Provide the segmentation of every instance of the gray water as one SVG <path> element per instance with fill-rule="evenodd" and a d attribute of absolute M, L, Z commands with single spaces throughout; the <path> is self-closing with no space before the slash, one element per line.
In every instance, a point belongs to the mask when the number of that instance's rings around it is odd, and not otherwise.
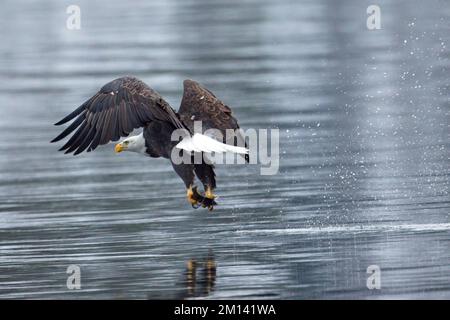
<path fill-rule="evenodd" d="M 293 0 L 135 1 L 75 1 L 81 7 L 81 30 L 66 30 L 66 8 L 72 1 L 29 1 L 3 0 L 0 17 L 0 298 L 56 299 L 103 298 L 263 298 L 312 299 L 450 298 L 449 96 L 450 48 L 450 7 L 447 1 L 380 1 L 382 30 L 369 31 L 366 26 L 366 10 L 372 1 Z M 62 129 L 51 125 L 82 103 L 106 82 L 128 73 L 139 77 L 163 95 L 175 109 L 179 106 L 184 78 L 198 80 L 232 107 L 243 128 L 280 128 L 280 167 L 278 175 L 262 176 L 258 166 L 218 167 L 218 205 L 213 212 L 192 209 L 186 202 L 184 186 L 165 159 L 148 159 L 135 154 L 114 154 L 112 144 L 98 148 L 95 152 L 75 157 L 56 152 L 59 146 L 48 142 Z M 69 290 L 66 286 L 68 265 L 81 267 L 81 290 Z M 381 289 L 369 290 L 366 285 L 369 265 L 378 265 L 381 271 Z"/>

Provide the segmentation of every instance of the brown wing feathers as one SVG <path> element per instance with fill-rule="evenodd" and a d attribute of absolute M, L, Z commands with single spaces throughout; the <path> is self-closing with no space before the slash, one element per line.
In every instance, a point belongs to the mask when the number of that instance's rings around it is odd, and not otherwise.
<path fill-rule="evenodd" d="M 221 130 L 225 143 L 231 143 L 225 140 L 226 129 L 240 129 L 237 121 L 232 115 L 231 109 L 216 98 L 214 94 L 193 80 L 184 80 L 184 93 L 178 115 L 159 94 L 137 78 L 131 77 L 121 77 L 106 84 L 92 97 L 71 113 L 54 125 L 60 125 L 75 119 L 72 123 L 55 138 L 50 142 L 56 142 L 63 139 L 75 131 L 66 143 L 60 150 L 76 155 L 87 149 L 88 152 L 110 141 L 116 141 L 122 137 L 128 136 L 134 129 L 145 126 L 153 120 L 167 121 L 173 124 L 176 128 L 186 128 L 193 133 L 193 121 L 202 121 L 203 129 L 215 128 Z M 243 136 L 238 136 L 239 140 L 243 140 Z"/>
<path fill-rule="evenodd" d="M 205 130 L 212 128 L 221 130 L 223 142 L 232 145 L 244 146 L 247 147 L 244 137 L 238 132 L 237 137 L 238 141 L 231 140 L 229 141 L 226 140 L 226 129 L 239 129 L 239 125 L 236 118 L 233 117 L 231 109 L 220 100 L 210 91 L 202 86 L 198 83 L 192 80 L 184 80 L 184 92 L 179 112 L 180 118 L 192 133 L 194 129 L 194 121 L 202 121 L 202 128 Z M 249 157 L 246 153 L 245 158 L 248 163 Z"/>
<path fill-rule="evenodd" d="M 179 113 L 180 117 L 187 126 L 192 129 L 194 121 L 202 121 L 203 129 L 215 128 L 221 130 L 225 134 L 225 129 L 238 129 L 239 127 L 236 119 L 232 115 L 231 109 L 220 100 L 215 97 L 211 92 L 193 80 L 184 80 L 184 91 Z"/>
<path fill-rule="evenodd" d="M 159 94 L 137 78 L 129 77 L 123 77 L 114 80 L 102 87 L 99 92 L 63 119 L 54 125 L 61 125 L 77 117 L 66 129 L 51 142 L 59 141 L 75 131 L 73 135 L 60 150 L 66 153 L 74 152 L 74 156 L 86 150 L 90 151 L 95 149 L 98 145 L 106 144 L 110 141 L 116 141 L 122 137 L 127 136 L 135 129 L 144 126 L 153 120 L 169 121 L 178 129 L 184 127 L 171 107 Z"/>

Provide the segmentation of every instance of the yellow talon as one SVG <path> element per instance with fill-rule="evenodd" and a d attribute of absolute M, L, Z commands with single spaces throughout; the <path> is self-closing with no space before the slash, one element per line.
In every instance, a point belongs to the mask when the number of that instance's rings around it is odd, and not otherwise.
<path fill-rule="evenodd" d="M 213 193 L 211 188 L 209 187 L 207 187 L 205 194 L 205 196 L 209 199 L 215 199 L 217 196 Z"/>
<path fill-rule="evenodd" d="M 192 186 L 190 186 L 187 190 L 187 199 L 190 204 L 193 205 L 193 206 L 198 204 L 198 202 L 195 198 L 194 200 L 194 189 L 193 191 Z"/>
<path fill-rule="evenodd" d="M 217 203 L 214 200 L 216 197 L 212 192 L 211 188 L 207 187 L 205 194 L 205 196 L 200 195 L 197 190 L 197 187 L 189 186 L 189 188 L 187 188 L 187 192 L 186 194 L 188 202 L 192 205 L 192 207 L 196 209 L 200 207 L 206 208 L 210 211 L 212 211 L 214 207 Z"/>

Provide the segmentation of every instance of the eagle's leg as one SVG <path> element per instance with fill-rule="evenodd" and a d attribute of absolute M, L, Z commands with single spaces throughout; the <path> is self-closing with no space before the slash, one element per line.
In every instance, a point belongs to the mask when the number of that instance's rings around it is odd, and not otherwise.
<path fill-rule="evenodd" d="M 204 208 L 208 208 L 209 212 L 213 210 L 215 205 L 217 205 L 215 199 L 217 196 L 212 193 L 212 188 L 209 186 L 204 188 L 206 189 L 204 200 L 202 201 L 202 205 Z"/>
<path fill-rule="evenodd" d="M 215 200 L 216 196 L 213 192 L 216 186 L 215 175 L 213 168 L 213 166 L 205 163 L 201 164 L 195 164 L 194 171 L 198 178 L 202 182 L 205 192 L 205 196 L 202 205 L 204 208 L 208 208 L 211 212 L 216 204 Z"/>
<path fill-rule="evenodd" d="M 195 177 L 194 172 L 194 164 L 188 164 L 183 163 L 179 164 L 176 164 L 172 162 L 172 165 L 175 171 L 181 178 L 185 184 L 186 188 L 186 194 L 188 202 L 193 206 L 191 207 L 197 208 L 201 206 L 202 201 L 204 197 L 199 194 L 195 185 L 194 187 L 194 181 Z"/>
<path fill-rule="evenodd" d="M 215 199 L 217 196 L 213 193 L 213 189 L 210 185 L 206 185 L 205 188 L 205 196 L 209 199 Z"/>
<path fill-rule="evenodd" d="M 204 197 L 199 194 L 197 190 L 197 187 L 191 185 L 187 187 L 187 198 L 188 202 L 192 205 L 192 207 L 197 209 L 201 204 L 204 200 Z"/>

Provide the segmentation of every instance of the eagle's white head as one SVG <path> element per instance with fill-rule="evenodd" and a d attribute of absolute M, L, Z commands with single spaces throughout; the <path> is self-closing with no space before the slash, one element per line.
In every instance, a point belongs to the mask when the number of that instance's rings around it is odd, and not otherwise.
<path fill-rule="evenodd" d="M 146 148 L 145 144 L 145 140 L 143 136 L 143 132 L 139 135 L 133 136 L 125 139 L 121 142 L 115 145 L 115 153 L 119 153 L 123 151 L 129 151 L 134 152 L 141 153 L 145 154 Z"/>

